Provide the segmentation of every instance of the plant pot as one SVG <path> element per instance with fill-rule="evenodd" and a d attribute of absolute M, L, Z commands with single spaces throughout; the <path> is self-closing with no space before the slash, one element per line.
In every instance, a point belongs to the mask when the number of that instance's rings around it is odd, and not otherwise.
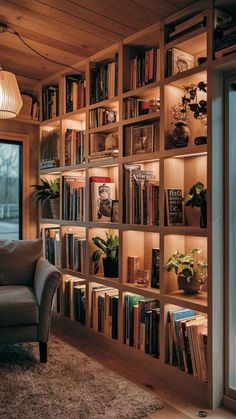
<path fill-rule="evenodd" d="M 203 228 L 207 228 L 207 204 L 208 203 L 204 202 L 201 208 L 200 221 L 200 227 Z"/>
<path fill-rule="evenodd" d="M 199 208 L 194 208 L 189 206 L 185 206 L 185 217 L 186 225 L 190 226 L 194 226 L 199 227 L 200 223 L 200 212 Z"/>
<path fill-rule="evenodd" d="M 50 205 L 52 217 L 54 219 L 59 219 L 60 217 L 60 198 L 56 198 L 54 199 L 50 199 Z"/>
<path fill-rule="evenodd" d="M 186 123 L 180 121 L 175 124 L 175 127 L 172 133 L 171 138 L 172 145 L 174 148 L 178 148 L 185 147 L 187 146 L 189 142 L 190 132 L 189 128 L 188 128 Z"/>
<path fill-rule="evenodd" d="M 48 219 L 52 218 L 52 215 L 51 208 L 49 200 L 45 200 L 47 201 L 42 201 L 41 206 L 41 214 L 42 218 L 46 218 Z"/>
<path fill-rule="evenodd" d="M 118 276 L 118 260 L 113 259 L 109 258 L 103 258 L 103 262 L 104 274 L 105 277 L 113 278 L 117 278 Z"/>
<path fill-rule="evenodd" d="M 197 275 L 193 276 L 187 278 L 186 276 L 180 274 L 178 277 L 178 282 L 179 288 L 183 290 L 185 293 L 190 295 L 197 294 L 200 290 L 202 284 Z"/>

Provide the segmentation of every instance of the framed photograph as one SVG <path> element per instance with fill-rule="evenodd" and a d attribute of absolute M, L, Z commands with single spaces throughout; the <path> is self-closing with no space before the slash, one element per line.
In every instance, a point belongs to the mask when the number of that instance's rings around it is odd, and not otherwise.
<path fill-rule="evenodd" d="M 117 222 L 118 224 L 119 220 L 119 201 L 117 200 L 112 200 L 111 217 L 111 222 Z"/>
<path fill-rule="evenodd" d="M 131 129 L 131 154 L 133 155 L 140 154 L 149 153 L 153 152 L 153 144 L 154 132 L 154 128 L 153 124 L 148 124 L 150 125 L 140 126 L 132 126 Z"/>

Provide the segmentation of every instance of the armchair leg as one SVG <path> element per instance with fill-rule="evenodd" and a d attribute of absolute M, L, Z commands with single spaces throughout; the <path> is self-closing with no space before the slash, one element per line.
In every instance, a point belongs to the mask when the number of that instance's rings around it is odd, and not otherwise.
<path fill-rule="evenodd" d="M 40 359 L 41 364 L 42 363 L 46 363 L 47 361 L 47 343 L 39 342 Z"/>

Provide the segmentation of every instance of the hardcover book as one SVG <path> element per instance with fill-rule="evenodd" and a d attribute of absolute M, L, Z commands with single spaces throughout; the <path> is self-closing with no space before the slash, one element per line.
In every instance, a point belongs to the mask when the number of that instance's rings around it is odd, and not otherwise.
<path fill-rule="evenodd" d="M 93 177 L 90 179 L 91 199 L 91 217 L 92 221 L 110 221 L 111 217 L 112 207 L 112 200 L 116 200 L 116 187 L 115 183 L 112 183 L 110 178 L 97 177 Z"/>
<path fill-rule="evenodd" d="M 194 68 L 194 57 L 193 55 L 186 52 L 180 50 L 176 48 L 172 48 L 167 51 L 167 76 L 171 76 L 177 74 L 177 73 L 186 71 L 192 68 Z"/>

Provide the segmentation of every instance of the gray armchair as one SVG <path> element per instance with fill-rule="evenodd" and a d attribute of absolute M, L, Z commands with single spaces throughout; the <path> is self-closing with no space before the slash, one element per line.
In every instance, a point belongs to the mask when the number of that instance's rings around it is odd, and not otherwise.
<path fill-rule="evenodd" d="M 40 362 L 47 362 L 47 345 L 50 329 L 53 297 L 59 283 L 61 275 L 60 271 L 48 262 L 42 255 L 42 240 L 28 241 L 8 241 L 2 240 L 0 243 L 0 344 L 11 344 L 21 342 L 39 342 L 40 356 Z"/>

